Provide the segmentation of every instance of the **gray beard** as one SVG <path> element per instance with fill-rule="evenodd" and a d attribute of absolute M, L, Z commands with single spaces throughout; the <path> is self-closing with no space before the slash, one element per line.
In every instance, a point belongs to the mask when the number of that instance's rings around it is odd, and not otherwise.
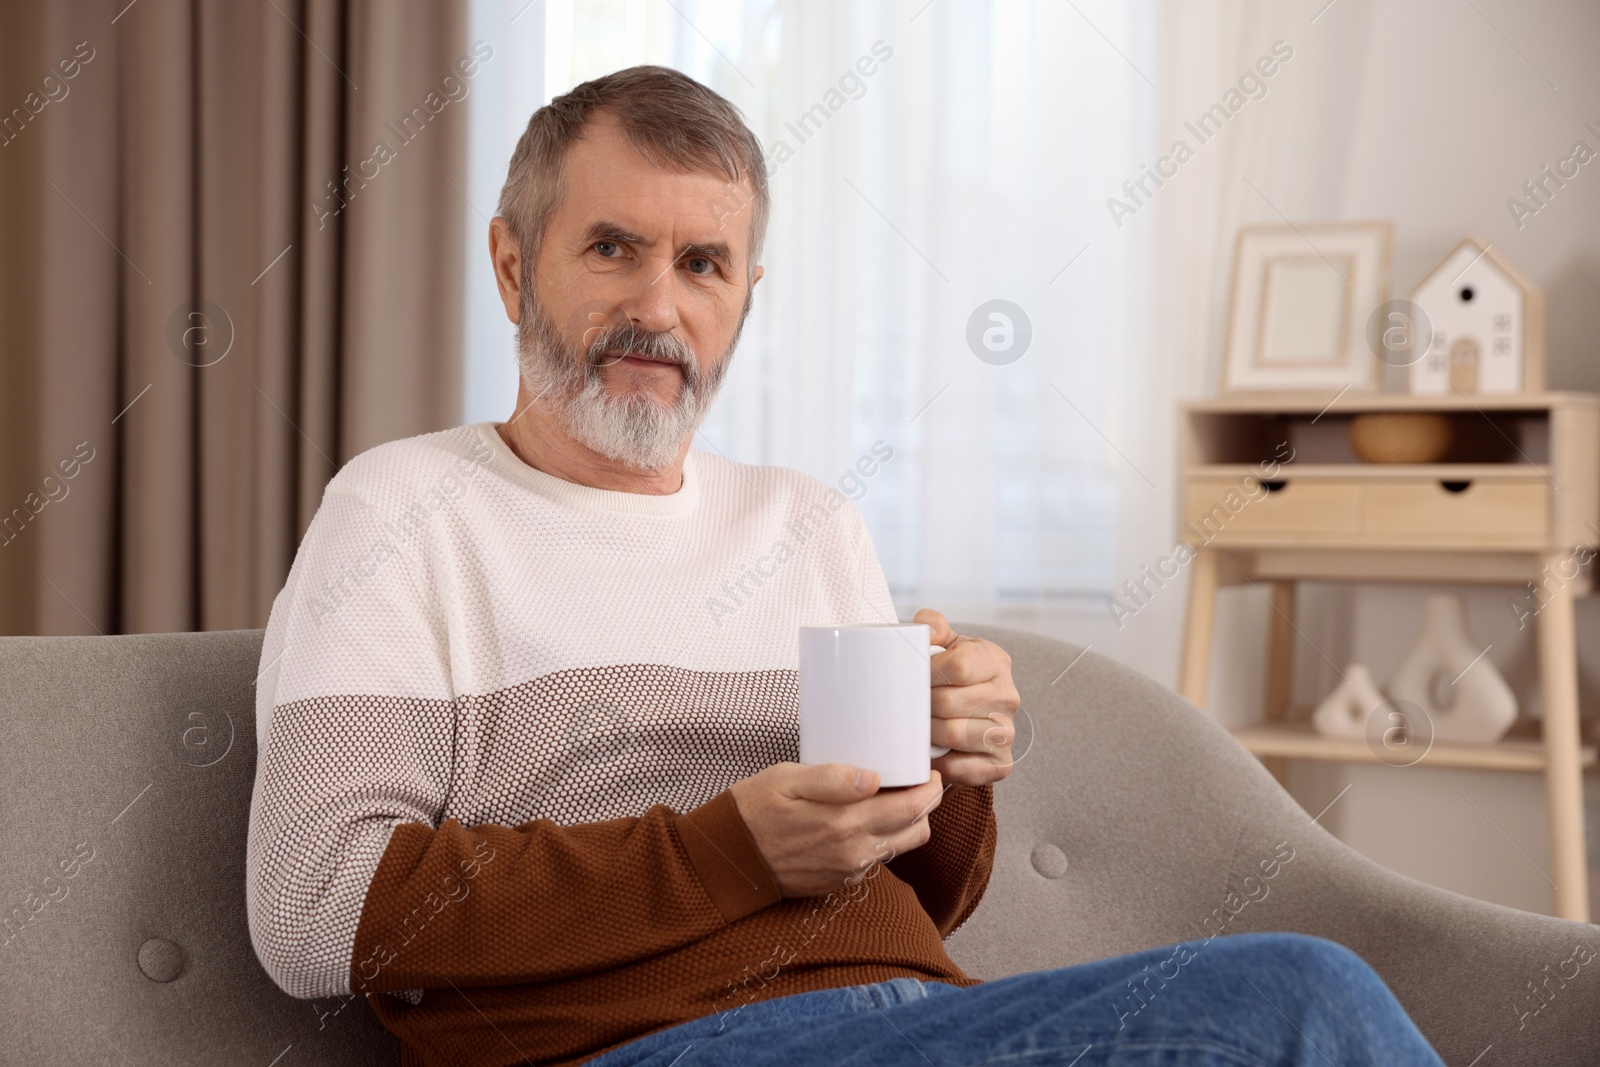
<path fill-rule="evenodd" d="M 579 343 L 569 344 L 542 308 L 525 269 L 517 334 L 519 374 L 536 401 L 554 413 L 568 435 L 596 453 L 634 469 L 654 473 L 674 464 L 685 441 L 698 428 L 722 384 L 752 302 L 748 296 L 730 345 L 710 372 L 702 372 L 692 349 L 674 334 L 643 331 L 629 323 L 619 326 L 585 326 Z M 675 404 L 664 408 L 651 394 L 631 392 L 618 398 L 609 395 L 601 372 L 613 347 L 677 363 L 685 377 Z"/>

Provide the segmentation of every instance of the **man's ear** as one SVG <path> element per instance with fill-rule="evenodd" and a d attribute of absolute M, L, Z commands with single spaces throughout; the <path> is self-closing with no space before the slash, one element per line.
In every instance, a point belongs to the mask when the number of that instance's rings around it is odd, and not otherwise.
<path fill-rule="evenodd" d="M 764 273 L 764 267 L 760 265 L 757 265 L 751 279 L 751 288 L 753 289 L 756 283 L 760 281 Z"/>
<path fill-rule="evenodd" d="M 488 237 L 492 266 L 500 297 L 509 320 L 514 324 L 518 323 L 520 315 L 521 259 L 519 250 L 503 217 L 497 216 L 491 220 Z"/>

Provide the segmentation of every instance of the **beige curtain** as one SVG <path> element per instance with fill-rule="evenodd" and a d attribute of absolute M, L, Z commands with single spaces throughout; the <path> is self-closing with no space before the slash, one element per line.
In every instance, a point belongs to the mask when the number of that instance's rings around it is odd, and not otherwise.
<path fill-rule="evenodd" d="M 464 100 L 487 49 L 467 41 L 464 0 L 112 0 L 48 4 L 0 1 L 0 634 L 154 632 L 263 626 L 327 480 L 352 456 L 382 442 L 459 423 L 462 199 L 467 123 Z"/>

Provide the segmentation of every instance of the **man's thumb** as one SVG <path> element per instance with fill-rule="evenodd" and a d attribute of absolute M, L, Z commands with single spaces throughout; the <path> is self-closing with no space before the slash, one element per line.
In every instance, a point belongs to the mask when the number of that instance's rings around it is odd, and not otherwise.
<path fill-rule="evenodd" d="M 843 804 L 863 799 L 877 792 L 880 777 L 871 770 L 840 763 L 815 765 L 801 765 L 803 769 L 794 782 L 791 793 L 798 798 L 824 803 Z"/>

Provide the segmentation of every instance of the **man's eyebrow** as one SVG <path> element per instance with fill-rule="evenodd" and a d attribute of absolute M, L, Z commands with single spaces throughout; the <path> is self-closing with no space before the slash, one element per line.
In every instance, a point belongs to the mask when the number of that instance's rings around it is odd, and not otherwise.
<path fill-rule="evenodd" d="M 585 245 L 602 240 L 649 246 L 652 242 L 617 223 L 606 220 L 599 220 L 590 225 L 584 236 Z M 727 263 L 732 263 L 731 247 L 725 242 L 691 243 L 684 245 L 675 258 L 675 262 L 687 256 L 697 255 L 720 260 Z"/>
<path fill-rule="evenodd" d="M 714 242 L 707 244 L 687 244 L 678 255 L 678 259 L 693 255 L 717 259 L 727 262 L 733 261 L 729 245 L 724 242 Z"/>
<path fill-rule="evenodd" d="M 601 240 L 615 241 L 620 243 L 649 244 L 643 237 L 630 231 L 619 224 L 606 220 L 600 220 L 591 224 L 585 234 L 584 241 L 588 243 Z"/>

